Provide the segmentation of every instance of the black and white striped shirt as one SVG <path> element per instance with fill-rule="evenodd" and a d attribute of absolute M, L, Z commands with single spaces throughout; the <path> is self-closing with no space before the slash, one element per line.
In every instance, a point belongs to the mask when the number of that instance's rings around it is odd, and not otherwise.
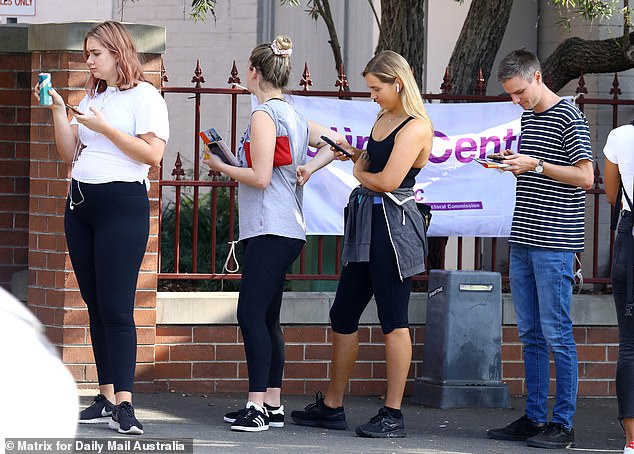
<path fill-rule="evenodd" d="M 584 247 L 584 228 L 585 190 L 560 182 L 542 174 L 531 171 L 517 176 L 516 201 L 509 242 L 513 243 L 549 249 L 572 251 L 582 251 Z M 593 160 L 589 136 L 589 129 L 585 116 L 568 100 L 563 100 L 545 112 L 524 111 L 521 121 L 521 138 L 520 153 L 557 165 L 571 166 L 583 159 Z"/>

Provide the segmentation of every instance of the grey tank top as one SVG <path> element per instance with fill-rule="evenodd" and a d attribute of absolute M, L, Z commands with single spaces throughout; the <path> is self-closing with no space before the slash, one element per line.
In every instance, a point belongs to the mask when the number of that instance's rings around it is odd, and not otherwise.
<path fill-rule="evenodd" d="M 271 99 L 257 106 L 254 111 L 264 111 L 269 115 L 275 124 L 277 136 L 288 136 L 293 161 L 290 165 L 274 167 L 270 184 L 265 189 L 260 189 L 240 183 L 238 188 L 239 234 L 240 240 L 263 235 L 274 235 L 305 240 L 306 230 L 302 207 L 303 199 L 303 188 L 297 185 L 296 168 L 306 163 L 309 134 L 308 122 L 286 102 L 279 99 Z M 242 166 L 246 168 L 246 160 L 244 152 L 244 143 L 250 140 L 250 124 L 242 137 L 238 150 L 238 155 Z M 251 154 L 258 153 L 257 149 L 251 148 Z"/>

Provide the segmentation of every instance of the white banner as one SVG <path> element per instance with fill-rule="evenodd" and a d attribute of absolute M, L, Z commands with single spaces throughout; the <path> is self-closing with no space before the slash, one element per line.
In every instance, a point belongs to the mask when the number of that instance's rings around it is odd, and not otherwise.
<path fill-rule="evenodd" d="M 509 235 L 515 197 L 515 178 L 512 174 L 482 167 L 472 159 L 507 148 L 517 151 L 522 108 L 509 102 L 494 103 L 425 104 L 434 125 L 435 135 L 433 149 L 428 164 L 419 172 L 414 190 L 418 200 L 432 205 L 433 217 L 429 232 L 431 236 L 473 236 L 496 237 Z M 352 175 L 352 163 L 336 161 L 312 176 L 304 191 L 304 211 L 309 235 L 343 235 L 343 210 L 350 192 L 359 183 Z M 349 142 L 359 148 L 365 148 L 373 124 L 379 109 L 378 105 L 369 101 L 352 101 L 311 97 L 294 96 L 289 99 L 295 109 L 308 119 L 318 122 L 344 134 Z M 315 150 L 308 150 L 309 155 L 314 155 Z"/>

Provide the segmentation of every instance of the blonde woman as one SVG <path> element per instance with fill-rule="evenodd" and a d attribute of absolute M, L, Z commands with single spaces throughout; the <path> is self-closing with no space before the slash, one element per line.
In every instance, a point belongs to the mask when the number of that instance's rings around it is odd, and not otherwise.
<path fill-rule="evenodd" d="M 325 397 L 318 392 L 316 402 L 307 406 L 304 411 L 293 411 L 291 417 L 296 424 L 337 429 L 347 429 L 343 400 L 358 353 L 358 325 L 360 317 L 373 295 L 385 340 L 387 383 L 386 403 L 369 422 L 356 427 L 357 436 L 380 438 L 405 437 L 405 432 L 401 404 L 411 360 L 412 349 L 408 321 L 408 308 L 412 276 L 425 270 L 426 237 L 422 217 L 417 208 L 413 193 L 416 176 L 427 162 L 432 147 L 433 129 L 408 63 L 402 56 L 392 51 L 382 51 L 368 63 L 363 74 L 372 98 L 381 108 L 371 132 L 366 151 L 359 150 L 344 141 L 338 142 L 353 155 L 354 175 L 361 184 L 351 194 L 348 205 L 343 254 L 343 267 L 334 303 L 330 311 L 331 325 L 334 332 L 330 381 Z"/>

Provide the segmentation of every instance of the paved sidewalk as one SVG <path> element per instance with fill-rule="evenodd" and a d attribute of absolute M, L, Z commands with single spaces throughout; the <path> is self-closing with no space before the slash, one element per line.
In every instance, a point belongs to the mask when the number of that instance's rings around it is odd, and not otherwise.
<path fill-rule="evenodd" d="M 406 402 L 403 409 L 408 437 L 403 439 L 367 439 L 354 435 L 354 426 L 367 421 L 383 403 L 378 398 L 348 397 L 345 402 L 348 424 L 352 427 L 345 431 L 330 430 L 297 426 L 290 421 L 290 411 L 303 408 L 315 398 L 302 396 L 285 396 L 286 424 L 284 428 L 271 428 L 265 432 L 254 433 L 232 432 L 222 418 L 225 412 L 241 408 L 245 404 L 244 395 L 212 395 L 171 393 L 157 394 L 136 393 L 134 399 L 137 416 L 144 425 L 145 433 L 141 438 L 194 438 L 194 453 L 339 453 L 473 453 L 538 453 L 544 450 L 526 447 L 522 442 L 505 442 L 486 439 L 486 428 L 502 426 L 523 414 L 524 399 L 512 399 L 513 409 L 433 409 Z M 584 453 L 623 453 L 624 438 L 616 417 L 616 399 L 580 399 L 574 422 L 576 433 L 576 447 L 566 451 Z M 123 437 L 136 439 L 136 436 L 123 436 L 100 424 L 79 426 L 78 437 L 95 438 Z M 86 390 L 82 390 L 81 405 L 86 406 L 93 400 Z"/>

